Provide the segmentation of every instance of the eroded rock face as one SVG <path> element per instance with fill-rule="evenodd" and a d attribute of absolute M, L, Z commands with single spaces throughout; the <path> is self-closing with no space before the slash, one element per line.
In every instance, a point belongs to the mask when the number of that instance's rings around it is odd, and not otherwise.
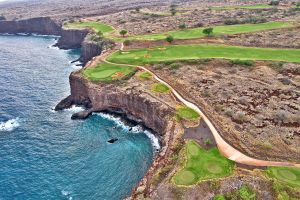
<path fill-rule="evenodd" d="M 159 101 L 146 93 L 140 91 L 130 87 L 123 87 L 119 85 L 113 84 L 96 84 L 89 81 L 80 76 L 80 72 L 73 72 L 70 76 L 71 95 L 65 101 L 61 102 L 69 107 L 72 102 L 72 104 L 81 105 L 86 104 L 86 102 L 90 102 L 91 110 L 95 112 L 98 111 L 120 109 L 124 112 L 129 116 L 134 116 L 136 121 L 143 121 L 146 126 L 154 130 L 156 133 L 163 134 L 169 122 L 170 117 L 173 112 L 171 108 L 163 104 Z M 62 106 L 58 104 L 57 108 L 61 108 Z"/>

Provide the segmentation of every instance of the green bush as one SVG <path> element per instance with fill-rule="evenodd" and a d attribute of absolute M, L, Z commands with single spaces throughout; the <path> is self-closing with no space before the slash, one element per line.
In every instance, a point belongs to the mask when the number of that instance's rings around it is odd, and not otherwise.
<path fill-rule="evenodd" d="M 224 195 L 217 195 L 212 199 L 215 200 L 226 200 Z"/>
<path fill-rule="evenodd" d="M 243 185 L 238 191 L 239 195 L 242 200 L 254 200 L 256 199 L 256 195 L 254 191 L 248 186 L 247 185 Z"/>
<path fill-rule="evenodd" d="M 208 27 L 208 28 L 203 29 L 203 34 L 210 36 L 213 34 L 213 28 L 212 27 Z"/>
<path fill-rule="evenodd" d="M 248 60 L 241 60 L 237 59 L 235 60 L 231 60 L 231 63 L 234 65 L 238 65 L 245 66 L 249 67 L 254 65 L 254 61 Z"/>
<path fill-rule="evenodd" d="M 180 68 L 182 66 L 180 64 L 176 63 L 172 63 L 170 66 L 170 67 L 172 70 L 176 70 Z"/>

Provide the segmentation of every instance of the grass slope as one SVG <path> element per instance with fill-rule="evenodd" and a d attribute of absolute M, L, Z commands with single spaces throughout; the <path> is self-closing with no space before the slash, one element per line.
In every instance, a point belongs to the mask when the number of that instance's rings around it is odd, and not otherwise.
<path fill-rule="evenodd" d="M 211 10 L 227 10 L 242 9 L 264 9 L 273 8 L 273 6 L 265 4 L 258 4 L 254 5 L 248 5 L 232 6 L 224 6 L 210 7 Z"/>
<path fill-rule="evenodd" d="M 158 47 L 151 49 L 138 49 L 129 51 L 127 54 L 114 53 L 107 59 L 110 61 L 115 63 L 132 64 L 137 64 L 156 63 L 164 61 L 184 60 L 188 60 L 206 58 L 218 58 L 248 60 L 265 60 L 282 61 L 300 63 L 300 49 L 284 49 L 262 48 L 247 47 L 233 46 L 217 45 L 213 44 L 201 44 L 197 45 L 181 45 L 167 46 L 163 49 Z"/>
<path fill-rule="evenodd" d="M 96 81 L 109 81 L 121 79 L 134 73 L 135 69 L 134 67 L 130 67 L 114 65 L 106 63 L 102 63 L 93 68 L 89 68 L 83 71 L 83 75 L 89 79 L 89 80 Z"/>
<path fill-rule="evenodd" d="M 214 29 L 214 35 L 222 35 L 226 34 L 226 35 L 242 33 L 254 32 L 280 28 L 293 27 L 293 24 L 289 22 L 266 22 L 268 23 L 252 24 L 245 24 L 233 25 L 217 26 L 213 27 Z M 205 36 L 202 32 L 204 28 L 192 28 L 194 29 L 190 29 L 174 31 L 167 32 L 155 34 L 144 35 L 128 37 L 127 39 L 138 40 L 161 40 L 166 38 L 166 36 L 170 35 L 174 37 L 176 39 L 191 39 L 200 38 Z"/>
<path fill-rule="evenodd" d="M 170 88 L 164 84 L 162 83 L 156 83 L 158 84 L 154 84 L 152 87 L 152 91 L 159 93 L 166 93 L 170 92 Z"/>
<path fill-rule="evenodd" d="M 176 109 L 176 113 L 177 115 L 180 119 L 191 120 L 195 120 L 199 119 L 200 116 L 199 115 L 196 111 L 191 108 L 184 106 L 185 107 L 180 107 Z"/>
<path fill-rule="evenodd" d="M 194 141 L 188 141 L 186 146 L 187 160 L 185 165 L 183 169 L 176 173 L 174 177 L 174 182 L 178 185 L 191 185 L 196 183 L 200 180 L 204 180 L 214 178 L 218 178 L 230 175 L 232 173 L 234 166 L 234 162 L 227 159 L 220 154 L 217 148 L 209 149 L 211 150 L 206 150 L 202 148 Z"/>
<path fill-rule="evenodd" d="M 296 168 L 282 167 L 268 167 L 267 173 L 269 176 L 270 177 L 275 178 L 282 182 L 286 183 L 291 186 L 293 186 L 300 187 L 300 169 Z"/>
<path fill-rule="evenodd" d="M 109 33 L 114 31 L 114 28 L 110 26 L 99 22 L 92 21 L 89 21 L 85 22 L 81 22 L 67 23 L 63 26 L 66 28 L 79 29 L 87 28 L 91 28 L 95 30 L 97 32 L 101 31 L 101 32 L 105 34 L 105 33 Z"/>

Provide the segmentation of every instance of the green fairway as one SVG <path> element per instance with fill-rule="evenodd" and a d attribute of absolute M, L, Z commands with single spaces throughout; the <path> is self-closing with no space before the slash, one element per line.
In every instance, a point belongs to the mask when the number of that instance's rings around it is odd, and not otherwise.
<path fill-rule="evenodd" d="M 213 31 L 213 35 L 226 35 L 242 33 L 254 32 L 280 28 L 293 27 L 293 24 L 289 22 L 266 22 L 268 23 L 250 24 L 229 25 L 219 26 L 215 26 Z M 200 38 L 205 36 L 202 31 L 206 28 L 192 28 L 194 29 L 189 29 L 174 31 L 160 33 L 156 34 L 142 35 L 128 37 L 127 39 L 136 40 L 160 40 L 164 39 L 169 35 L 173 36 L 175 40 L 176 39 L 191 39 Z"/>
<path fill-rule="evenodd" d="M 127 54 L 114 53 L 107 59 L 110 61 L 115 63 L 132 64 L 139 64 L 156 63 L 164 61 L 187 60 L 207 58 L 218 58 L 248 60 L 265 60 L 282 61 L 300 63 L 300 49 L 284 49 L 262 48 L 249 47 L 231 46 L 220 45 L 210 44 L 200 44 L 198 45 L 178 45 L 166 46 L 163 48 L 158 47 L 151 49 L 137 49 L 129 51 Z"/>
<path fill-rule="evenodd" d="M 234 162 L 227 159 L 220 154 L 217 148 L 209 149 L 211 150 L 206 150 L 202 148 L 194 141 L 189 141 L 186 146 L 187 160 L 183 169 L 176 173 L 174 177 L 174 182 L 178 185 L 191 185 L 201 180 L 211 179 L 214 178 L 218 178 L 230 175 L 232 173 L 234 166 Z"/>
<path fill-rule="evenodd" d="M 87 21 L 85 22 L 81 22 L 67 23 L 63 26 L 66 28 L 79 29 L 87 28 L 91 28 L 95 30 L 97 32 L 101 31 L 103 34 L 113 32 L 114 30 L 114 28 L 108 25 L 104 24 L 100 22 L 91 21 Z"/>
<path fill-rule="evenodd" d="M 300 169 L 296 168 L 282 167 L 268 167 L 267 173 L 270 177 L 278 179 L 278 180 L 286 183 L 292 186 L 300 187 Z"/>
<path fill-rule="evenodd" d="M 128 76 L 133 73 L 134 73 L 135 69 L 134 67 L 130 67 L 114 65 L 105 63 L 103 63 L 96 66 L 96 67 L 85 69 L 83 72 L 84 76 L 93 81 L 106 81 L 119 80 L 124 78 Z"/>
<path fill-rule="evenodd" d="M 154 84 L 152 87 L 152 89 L 154 92 L 161 93 L 166 93 L 170 92 L 170 88 L 164 84 L 160 83 L 156 83 L 158 84 Z"/>
<path fill-rule="evenodd" d="M 273 8 L 273 6 L 265 4 L 258 4 L 254 5 L 248 5 L 232 6 L 222 6 L 210 7 L 211 10 L 227 10 L 242 9 L 264 9 Z"/>
<path fill-rule="evenodd" d="M 199 115 L 197 112 L 190 108 L 185 106 L 181 107 L 180 107 L 176 109 L 176 113 L 179 118 L 187 120 L 195 120 L 199 119 L 200 116 Z"/>

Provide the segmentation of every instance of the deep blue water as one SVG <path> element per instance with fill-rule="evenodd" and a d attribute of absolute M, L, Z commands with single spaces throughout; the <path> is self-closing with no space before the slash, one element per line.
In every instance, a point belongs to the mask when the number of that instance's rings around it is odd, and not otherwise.
<path fill-rule="evenodd" d="M 150 140 L 143 131 L 130 131 L 119 121 L 111 120 L 109 116 L 93 115 L 85 121 L 73 121 L 69 118 L 78 108 L 57 112 L 51 110 L 61 99 L 69 94 L 68 76 L 75 66 L 69 62 L 79 57 L 79 50 L 66 51 L 48 47 L 55 43 L 55 38 L 51 37 L 15 36 L 0 36 L 0 199 L 8 200 L 13 199 L 49 199 L 120 199 L 128 195 L 147 170 L 153 159 L 153 148 Z M 113 137 L 120 138 L 115 144 L 108 144 L 107 140 Z"/>

